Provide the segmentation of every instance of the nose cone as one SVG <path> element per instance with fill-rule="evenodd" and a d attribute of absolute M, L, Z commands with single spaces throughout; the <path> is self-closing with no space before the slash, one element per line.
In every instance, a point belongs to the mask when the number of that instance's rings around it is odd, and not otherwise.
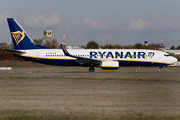
<path fill-rule="evenodd" d="M 170 60 L 171 64 L 173 64 L 179 61 L 178 60 L 178 59 L 174 57 L 171 57 Z"/>

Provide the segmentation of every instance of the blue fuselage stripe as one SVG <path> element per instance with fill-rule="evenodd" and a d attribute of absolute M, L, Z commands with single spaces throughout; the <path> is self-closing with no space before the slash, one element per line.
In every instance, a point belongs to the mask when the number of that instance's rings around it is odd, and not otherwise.
<path fill-rule="evenodd" d="M 23 56 L 17 56 L 20 57 L 28 61 L 33 61 L 45 64 L 55 65 L 62 66 L 84 66 L 80 63 L 76 61 L 78 60 L 72 59 L 52 59 L 38 58 Z M 130 61 L 124 60 L 123 62 L 122 58 L 119 62 L 118 60 L 119 64 L 119 66 L 165 66 L 170 64 L 167 63 L 161 63 L 141 61 Z"/>

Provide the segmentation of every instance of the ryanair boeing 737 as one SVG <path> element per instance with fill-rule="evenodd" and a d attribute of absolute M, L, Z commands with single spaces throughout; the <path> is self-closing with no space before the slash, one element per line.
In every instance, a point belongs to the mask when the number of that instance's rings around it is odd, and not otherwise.
<path fill-rule="evenodd" d="M 66 50 L 61 44 L 62 49 L 52 49 L 42 46 L 35 44 L 33 41 L 15 19 L 11 18 L 7 18 L 8 23 L 10 31 L 10 32 L 14 46 L 15 49 L 9 49 L 7 50 L 13 52 L 13 54 L 26 60 L 32 61 L 36 61 L 40 63 L 53 65 L 64 66 L 80 66 L 89 67 L 89 72 L 94 72 L 94 67 L 100 67 L 104 70 L 109 69 L 107 70 L 119 69 L 119 67 L 124 66 L 158 66 L 160 67 L 167 66 L 175 62 L 177 62 L 177 59 L 164 52 L 155 50 L 133 49 L 79 49 L 70 49 Z"/>

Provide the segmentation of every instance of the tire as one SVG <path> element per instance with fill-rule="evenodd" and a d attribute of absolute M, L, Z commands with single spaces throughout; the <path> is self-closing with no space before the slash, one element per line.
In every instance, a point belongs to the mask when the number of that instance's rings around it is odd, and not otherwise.
<path fill-rule="evenodd" d="M 93 68 L 89 68 L 89 72 L 94 72 L 95 69 Z"/>

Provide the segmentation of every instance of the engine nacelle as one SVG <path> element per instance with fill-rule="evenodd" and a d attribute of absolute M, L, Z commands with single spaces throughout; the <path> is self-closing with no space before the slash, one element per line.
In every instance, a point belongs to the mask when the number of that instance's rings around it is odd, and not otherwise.
<path fill-rule="evenodd" d="M 108 70 L 119 69 L 119 62 L 117 61 L 102 61 L 101 68 L 104 70 Z"/>

